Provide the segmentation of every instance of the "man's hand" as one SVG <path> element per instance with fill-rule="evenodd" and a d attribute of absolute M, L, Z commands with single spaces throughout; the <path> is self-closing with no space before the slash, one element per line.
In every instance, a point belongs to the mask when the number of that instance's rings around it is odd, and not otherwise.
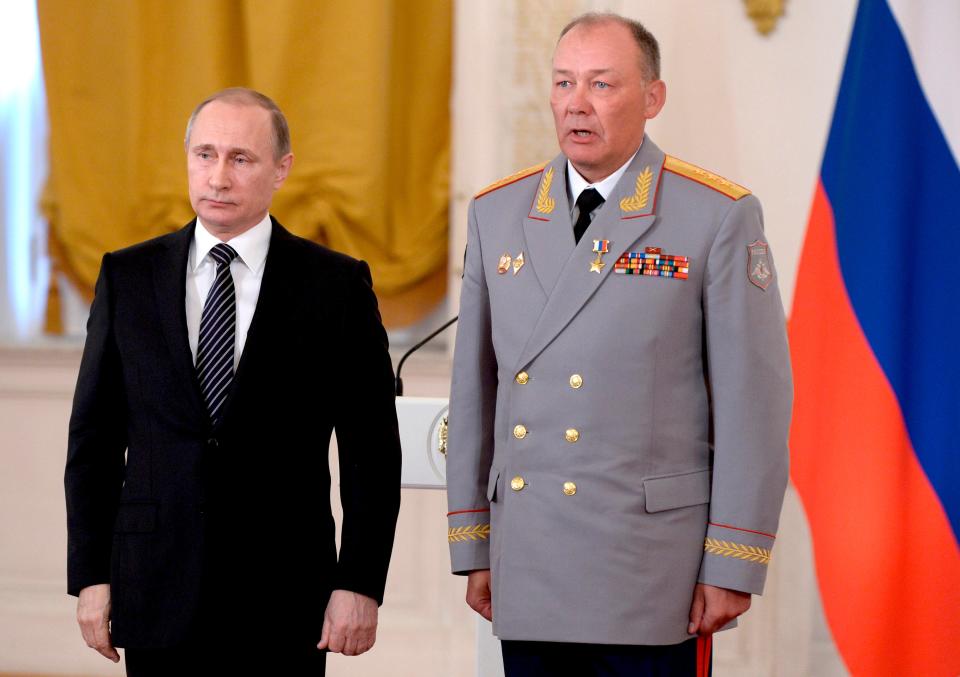
<path fill-rule="evenodd" d="M 109 627 L 111 601 L 109 584 L 97 584 L 80 589 L 77 608 L 77 618 L 83 638 L 89 648 L 93 648 L 105 657 L 116 663 L 120 662 L 120 656 L 112 644 Z"/>
<path fill-rule="evenodd" d="M 334 590 L 327 605 L 318 649 L 327 649 L 332 652 L 350 656 L 362 654 L 370 649 L 375 643 L 378 618 L 378 605 L 375 599 L 353 592 L 344 590 Z"/>
<path fill-rule="evenodd" d="M 713 586 L 705 584 L 697 584 L 695 588 L 690 613 L 689 634 L 707 635 L 712 634 L 749 609 L 751 602 L 751 595 L 747 593 Z"/>
<path fill-rule="evenodd" d="M 470 607 L 488 621 L 492 621 L 491 573 L 490 569 L 482 569 L 469 572 L 467 580 L 466 601 Z"/>

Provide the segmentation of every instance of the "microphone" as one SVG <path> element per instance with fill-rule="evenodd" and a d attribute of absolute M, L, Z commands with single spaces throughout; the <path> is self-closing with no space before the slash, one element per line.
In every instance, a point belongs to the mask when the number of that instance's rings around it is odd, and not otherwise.
<path fill-rule="evenodd" d="M 442 332 L 457 321 L 459 316 L 455 316 L 449 320 L 422 340 L 407 350 L 398 363 L 395 380 L 395 395 L 399 397 L 403 396 L 403 383 L 401 377 L 401 370 L 407 358 Z"/>

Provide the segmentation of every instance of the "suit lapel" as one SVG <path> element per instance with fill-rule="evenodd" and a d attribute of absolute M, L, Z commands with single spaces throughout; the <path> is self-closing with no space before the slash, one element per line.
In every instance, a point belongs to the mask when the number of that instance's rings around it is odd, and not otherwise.
<path fill-rule="evenodd" d="M 196 220 L 172 235 L 166 244 L 166 250 L 153 267 L 154 288 L 161 329 L 178 375 L 177 381 L 185 385 L 186 395 L 193 409 L 208 420 L 208 416 L 196 375 L 189 343 L 185 307 L 186 285 L 186 271 L 190 244 L 193 238 Z"/>
<path fill-rule="evenodd" d="M 649 138 L 645 137 L 641 150 L 596 215 L 581 240 L 562 265 L 554 285 L 548 291 L 549 298 L 520 356 L 515 371 L 523 369 L 565 328 L 613 271 L 616 258 L 642 237 L 656 221 L 655 206 L 664 157 L 663 153 Z M 599 273 L 591 271 L 591 263 L 596 256 L 593 252 L 593 240 L 609 240 L 609 251 L 603 258 L 604 265 Z M 553 232 L 557 239 L 568 237 L 572 245 L 573 238 L 568 209 L 563 214 L 563 233 Z M 540 269 L 531 246 L 531 259 L 539 277 Z M 565 185 L 561 184 L 564 199 L 563 204 L 567 205 Z M 553 181 L 566 181 L 562 174 Z M 545 252 L 548 245 L 541 245 Z"/>
<path fill-rule="evenodd" d="M 566 185 L 566 158 L 561 154 L 545 167 L 529 212 L 523 223 L 528 259 L 546 296 L 550 295 L 574 247 L 574 238 L 569 216 L 570 211 Z"/>
<path fill-rule="evenodd" d="M 289 298 L 293 297 L 294 290 L 289 268 L 286 264 L 293 236 L 271 217 L 272 224 L 271 237 L 259 293 L 253 317 L 249 326 L 245 343 L 224 408 L 220 426 L 223 427 L 230 418 L 238 397 L 242 396 L 244 384 L 251 380 L 252 365 L 261 364 L 268 358 L 271 347 L 269 338 L 271 326 L 277 326 L 275 318 L 284 312 L 283 308 Z"/>

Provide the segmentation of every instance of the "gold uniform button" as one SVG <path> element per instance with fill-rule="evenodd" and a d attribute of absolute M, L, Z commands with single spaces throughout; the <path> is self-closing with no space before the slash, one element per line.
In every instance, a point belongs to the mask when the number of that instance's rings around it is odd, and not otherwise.
<path fill-rule="evenodd" d="M 563 484 L 563 493 L 568 496 L 572 496 L 576 494 L 577 490 L 576 483 L 568 481 Z"/>
<path fill-rule="evenodd" d="M 525 486 L 525 481 L 523 477 L 519 476 L 515 476 L 511 481 L 511 486 L 512 490 L 520 492 Z"/>
<path fill-rule="evenodd" d="M 513 431 L 514 437 L 518 439 L 522 439 L 526 437 L 527 433 L 527 430 L 523 424 L 519 424 L 515 426 Z"/>
<path fill-rule="evenodd" d="M 574 443 L 578 441 L 580 437 L 579 431 L 573 428 L 566 430 L 565 435 L 566 441 L 570 443 Z"/>
<path fill-rule="evenodd" d="M 582 386 L 583 382 L 581 375 L 577 374 L 572 374 L 569 380 L 570 387 L 574 389 L 578 389 Z"/>
<path fill-rule="evenodd" d="M 521 371 L 516 375 L 515 380 L 517 384 L 524 385 L 529 381 L 529 376 L 527 372 Z"/>

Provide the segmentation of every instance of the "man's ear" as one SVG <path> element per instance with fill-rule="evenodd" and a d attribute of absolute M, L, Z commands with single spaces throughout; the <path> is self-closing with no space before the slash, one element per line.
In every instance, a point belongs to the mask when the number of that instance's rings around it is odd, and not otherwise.
<path fill-rule="evenodd" d="M 647 119 L 651 119 L 657 116 L 665 104 L 666 98 L 666 84 L 661 80 L 655 80 L 646 87 L 644 117 Z"/>
<path fill-rule="evenodd" d="M 289 153 L 281 159 L 277 166 L 274 182 L 274 189 L 276 190 L 280 188 L 285 181 L 290 171 L 294 160 L 294 154 Z"/>

